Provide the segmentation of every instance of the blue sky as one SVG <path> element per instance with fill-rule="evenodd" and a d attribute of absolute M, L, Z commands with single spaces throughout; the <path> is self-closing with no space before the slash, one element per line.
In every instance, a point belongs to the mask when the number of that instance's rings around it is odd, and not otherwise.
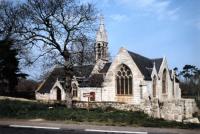
<path fill-rule="evenodd" d="M 95 4 L 100 13 L 104 16 L 106 29 L 108 34 L 109 44 L 109 50 L 113 58 L 116 55 L 120 48 L 120 47 L 124 47 L 129 50 L 134 52 L 145 56 L 151 58 L 158 58 L 166 56 L 170 68 L 178 67 L 180 71 L 184 65 L 187 64 L 195 65 L 200 69 L 200 0 L 79 0 L 82 2 L 91 2 Z M 29 78 L 36 79 L 38 78 L 42 68 L 35 65 L 25 71 L 31 73 Z"/>
<path fill-rule="evenodd" d="M 87 1 L 92 2 L 96 5 L 100 12 L 104 15 L 106 28 L 108 33 L 109 45 L 109 50 L 112 56 L 115 56 L 119 50 L 120 47 L 124 47 L 129 50 L 140 54 L 150 58 L 157 58 L 166 56 L 167 57 L 170 68 L 178 67 L 180 70 L 186 64 L 191 64 L 200 67 L 200 4 L 200 0 L 84 0 Z"/>

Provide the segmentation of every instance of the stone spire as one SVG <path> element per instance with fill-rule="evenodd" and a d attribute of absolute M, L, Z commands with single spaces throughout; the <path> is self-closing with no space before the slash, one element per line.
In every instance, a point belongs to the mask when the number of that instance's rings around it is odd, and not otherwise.
<path fill-rule="evenodd" d="M 104 22 L 104 18 L 101 14 L 100 19 L 100 23 L 99 28 L 96 35 L 96 42 L 108 42 L 107 35 L 107 33 L 105 29 Z"/>
<path fill-rule="evenodd" d="M 98 61 L 100 59 L 107 62 L 108 60 L 108 44 L 107 33 L 105 29 L 104 22 L 104 17 L 102 16 L 100 16 L 100 21 L 99 28 L 96 35 L 96 41 L 95 45 L 96 51 L 96 61 Z"/>

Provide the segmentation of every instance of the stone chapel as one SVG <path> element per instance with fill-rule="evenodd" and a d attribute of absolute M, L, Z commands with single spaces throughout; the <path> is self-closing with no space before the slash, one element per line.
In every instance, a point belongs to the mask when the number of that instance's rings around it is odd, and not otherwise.
<path fill-rule="evenodd" d="M 181 90 L 179 86 L 179 82 L 174 71 L 169 69 L 168 64 L 166 57 L 162 58 L 156 58 L 154 59 L 148 58 L 134 52 L 128 50 L 124 48 L 120 48 L 119 52 L 111 62 L 109 62 L 108 57 L 108 43 L 109 45 L 107 34 L 105 27 L 103 17 L 100 20 L 99 28 L 96 35 L 95 51 L 95 55 L 96 63 L 93 65 L 73 66 L 74 76 L 72 82 L 72 87 L 73 101 L 85 102 L 89 99 L 84 95 L 89 94 L 93 97 L 90 97 L 90 101 L 95 102 L 123 103 L 125 105 L 138 106 L 142 108 L 147 113 L 151 112 L 153 107 L 151 103 L 147 103 L 156 100 L 157 115 L 153 113 L 155 117 L 160 117 L 171 120 L 183 120 L 185 116 L 192 117 L 192 113 L 194 113 L 195 101 L 191 99 L 181 99 Z M 46 80 L 43 81 L 36 91 L 36 99 L 46 101 L 65 101 L 66 93 L 62 86 L 63 84 L 63 78 L 65 77 L 63 71 L 63 67 L 56 66 Z M 187 105 L 189 111 L 188 115 L 184 115 L 185 110 Z M 181 118 L 179 115 L 174 115 L 174 113 L 181 114 Z M 177 113 L 177 109 L 182 111 Z M 162 103 L 163 108 L 160 107 Z M 170 109 L 169 113 L 166 112 Z M 178 107 L 179 104 L 180 109 Z M 149 111 L 147 110 L 149 107 Z M 171 105 L 168 107 L 166 106 Z"/>

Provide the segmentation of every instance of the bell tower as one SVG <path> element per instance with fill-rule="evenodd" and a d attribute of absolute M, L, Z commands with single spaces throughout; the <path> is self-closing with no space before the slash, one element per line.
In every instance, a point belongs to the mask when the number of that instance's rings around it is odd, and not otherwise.
<path fill-rule="evenodd" d="M 95 51 L 96 57 L 96 62 L 100 59 L 106 62 L 108 61 L 108 44 L 107 33 L 105 29 L 104 23 L 104 19 L 103 16 L 100 16 L 100 23 L 99 28 L 96 35 Z"/>

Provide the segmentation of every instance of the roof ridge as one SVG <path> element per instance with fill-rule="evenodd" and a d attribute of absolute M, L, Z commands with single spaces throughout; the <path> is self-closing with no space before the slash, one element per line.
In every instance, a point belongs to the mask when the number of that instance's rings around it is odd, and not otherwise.
<path fill-rule="evenodd" d="M 144 56 L 134 52 L 130 51 L 127 52 L 135 55 L 138 56 L 139 56 L 146 59 L 151 60 L 150 58 Z"/>
<path fill-rule="evenodd" d="M 159 60 L 164 58 L 153 58 L 150 60 Z"/>

